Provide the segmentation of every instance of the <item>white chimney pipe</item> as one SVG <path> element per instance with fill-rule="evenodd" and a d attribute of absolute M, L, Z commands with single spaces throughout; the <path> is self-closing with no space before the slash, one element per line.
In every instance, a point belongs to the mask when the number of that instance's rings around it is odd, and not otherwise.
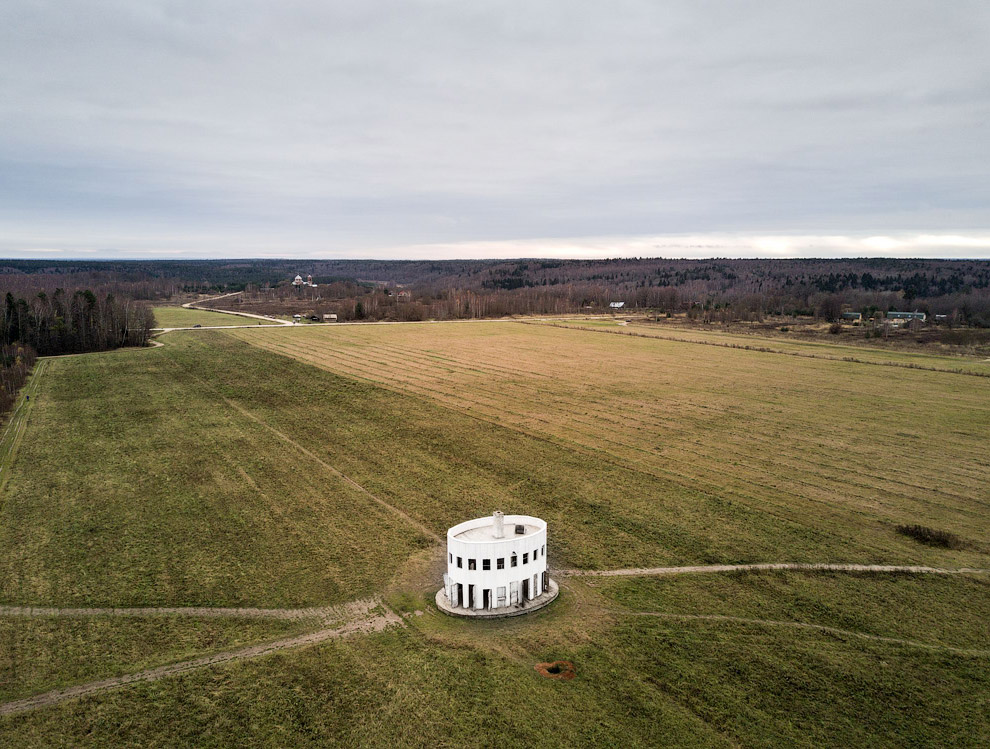
<path fill-rule="evenodd" d="M 493 511 L 494 531 L 494 538 L 504 538 L 504 514 L 500 511 Z"/>

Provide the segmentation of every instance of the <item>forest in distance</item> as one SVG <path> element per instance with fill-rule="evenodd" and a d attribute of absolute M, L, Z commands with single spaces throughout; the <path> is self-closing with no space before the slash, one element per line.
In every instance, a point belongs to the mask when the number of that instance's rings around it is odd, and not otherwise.
<path fill-rule="evenodd" d="M 448 319 L 525 314 L 564 314 L 607 308 L 612 301 L 623 301 L 626 308 L 705 312 L 721 321 L 760 320 L 765 316 L 800 315 L 833 318 L 838 310 L 875 311 L 922 311 L 961 326 L 990 327 L 990 262 L 982 260 L 856 259 L 744 259 L 676 260 L 657 258 L 574 260 L 549 259 L 410 261 L 354 260 L 210 260 L 88 261 L 0 260 L 0 290 L 35 306 L 40 292 L 50 297 L 60 288 L 67 294 L 90 289 L 96 296 L 157 302 L 242 291 L 241 303 L 269 304 L 293 299 L 315 303 L 345 319 Z M 290 285 L 296 275 L 311 276 L 316 287 Z"/>
<path fill-rule="evenodd" d="M 141 302 L 172 302 L 241 291 L 242 295 L 222 301 L 225 305 L 263 314 L 336 314 L 340 320 L 438 320 L 534 314 L 566 314 L 606 310 L 612 302 L 622 301 L 626 309 L 647 309 L 670 313 L 686 312 L 707 322 L 762 321 L 764 317 L 801 316 L 832 320 L 846 310 L 863 312 L 920 311 L 959 327 L 990 327 L 990 262 L 984 260 L 852 259 L 673 260 L 658 258 L 590 260 L 473 260 L 413 261 L 355 260 L 204 260 L 93 261 L 0 260 L 0 292 L 11 295 L 5 306 L 4 342 L 23 339 L 25 321 L 32 321 L 39 354 L 80 346 L 112 347 L 125 339 L 131 343 L 145 316 Z M 84 313 L 104 321 L 90 334 L 66 342 L 66 320 L 83 321 Z M 295 276 L 311 277 L 313 285 L 290 283 Z"/>

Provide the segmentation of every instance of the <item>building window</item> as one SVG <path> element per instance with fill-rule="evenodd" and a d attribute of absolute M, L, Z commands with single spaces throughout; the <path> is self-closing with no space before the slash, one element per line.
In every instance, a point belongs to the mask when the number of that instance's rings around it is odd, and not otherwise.
<path fill-rule="evenodd" d="M 503 558 L 498 558 L 497 561 L 497 569 L 501 569 L 500 570 L 505 568 L 505 559 Z"/>
<path fill-rule="evenodd" d="M 535 549 L 533 553 L 533 557 L 534 561 L 538 558 L 539 554 L 539 549 Z"/>
<path fill-rule="evenodd" d="M 515 552 L 511 555 L 511 561 L 509 566 L 514 567 L 518 566 L 518 560 L 517 556 Z"/>
<path fill-rule="evenodd" d="M 462 559 L 459 555 L 457 558 L 457 566 L 458 568 L 462 568 Z"/>
<path fill-rule="evenodd" d="M 542 546 L 542 552 L 545 557 L 545 546 L 546 545 Z"/>
<path fill-rule="evenodd" d="M 452 563 L 453 563 L 453 556 L 451 552 L 449 555 L 449 562 Z"/>
<path fill-rule="evenodd" d="M 524 552 L 523 557 L 523 564 L 527 564 L 529 560 L 529 554 Z"/>
<path fill-rule="evenodd" d="M 468 569 L 471 570 L 476 570 L 476 560 L 472 558 L 468 560 Z"/>
<path fill-rule="evenodd" d="M 483 567 L 482 568 L 487 571 L 491 569 L 491 560 L 489 559 L 484 559 L 482 563 Z"/>

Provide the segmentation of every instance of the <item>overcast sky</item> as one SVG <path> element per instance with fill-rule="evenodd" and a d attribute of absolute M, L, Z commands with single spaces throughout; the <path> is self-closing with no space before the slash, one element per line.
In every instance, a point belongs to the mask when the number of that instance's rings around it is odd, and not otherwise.
<path fill-rule="evenodd" d="M 990 258 L 990 1 L 762 2 L 499 1 L 249 0 L 3 0 L 0 4 L 0 255 L 8 257 L 471 257 L 664 255 L 669 257 L 879 255 Z"/>

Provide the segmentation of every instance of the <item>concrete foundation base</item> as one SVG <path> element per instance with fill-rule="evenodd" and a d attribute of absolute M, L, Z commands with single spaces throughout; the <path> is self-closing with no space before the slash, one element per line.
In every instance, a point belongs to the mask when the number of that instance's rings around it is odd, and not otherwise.
<path fill-rule="evenodd" d="M 559 593 L 559 587 L 553 580 L 549 580 L 548 589 L 538 597 L 517 605 L 513 605 L 495 609 L 472 609 L 461 607 L 453 607 L 448 600 L 443 587 L 438 591 L 435 598 L 438 609 L 445 614 L 467 618 L 484 619 L 499 619 L 527 614 L 543 608 L 556 599 Z"/>

